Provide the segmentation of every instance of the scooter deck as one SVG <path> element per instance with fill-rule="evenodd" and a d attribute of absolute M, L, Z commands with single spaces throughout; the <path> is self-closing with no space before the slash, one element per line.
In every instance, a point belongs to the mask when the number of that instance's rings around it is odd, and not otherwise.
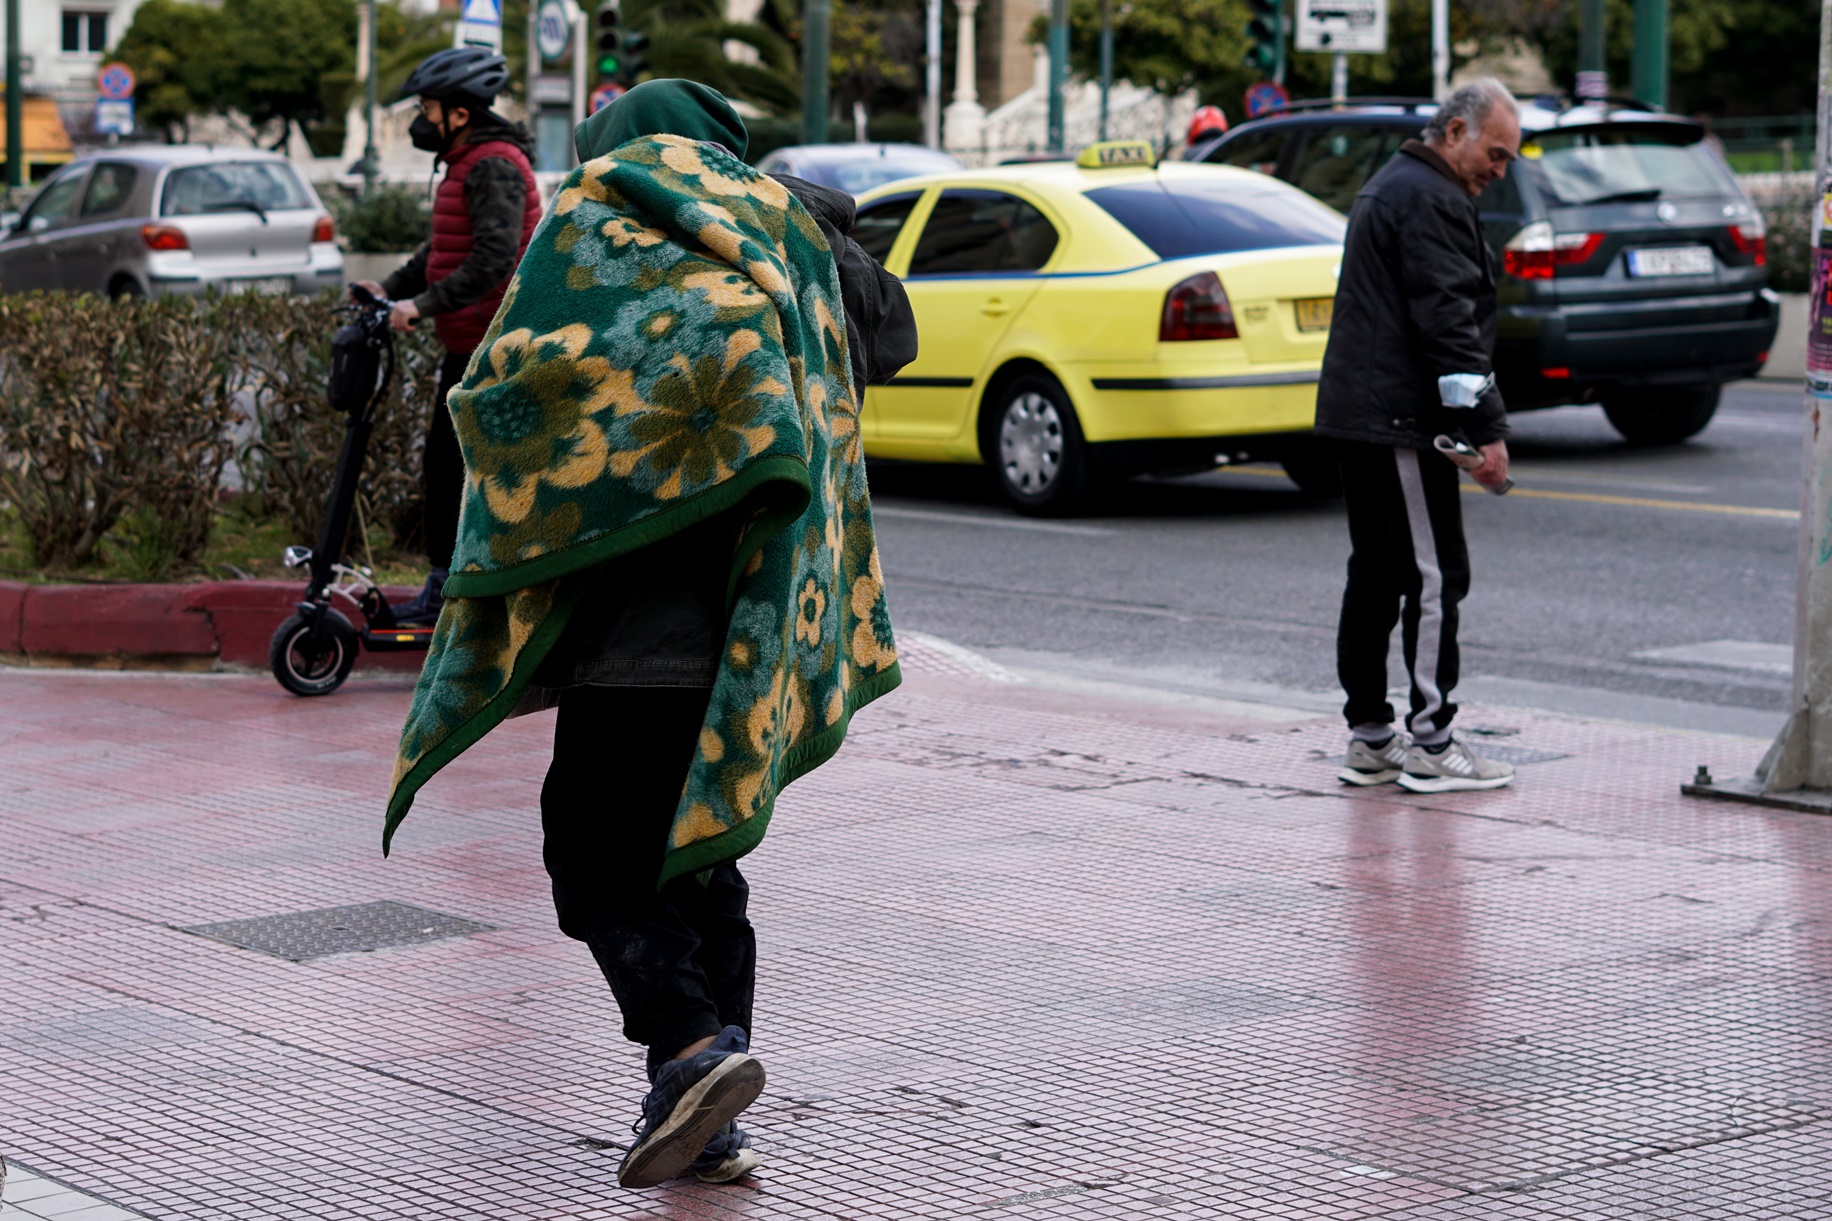
<path fill-rule="evenodd" d="M 365 628 L 359 634 L 365 649 L 374 652 L 425 650 L 429 648 L 434 632 L 433 625 L 398 625 L 386 628 Z"/>

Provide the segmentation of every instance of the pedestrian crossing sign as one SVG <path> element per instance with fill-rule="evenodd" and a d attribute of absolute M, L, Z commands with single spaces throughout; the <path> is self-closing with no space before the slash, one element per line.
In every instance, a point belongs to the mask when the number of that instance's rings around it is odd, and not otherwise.
<path fill-rule="evenodd" d="M 501 54 L 503 42 L 501 0 L 463 0 L 454 35 L 454 46 L 481 46 Z"/>

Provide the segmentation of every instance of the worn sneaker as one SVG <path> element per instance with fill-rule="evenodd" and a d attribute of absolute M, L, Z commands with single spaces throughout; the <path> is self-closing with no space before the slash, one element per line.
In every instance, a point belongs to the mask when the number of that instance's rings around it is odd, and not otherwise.
<path fill-rule="evenodd" d="M 1345 766 L 1338 774 L 1341 781 L 1360 786 L 1369 786 L 1391 782 L 1400 778 L 1409 750 L 1398 734 L 1394 734 L 1383 745 L 1376 747 L 1360 739 L 1351 739 Z"/>
<path fill-rule="evenodd" d="M 644 1098 L 642 1118 L 631 1126 L 638 1139 L 618 1166 L 619 1185 L 628 1188 L 651 1187 L 681 1175 L 704 1153 L 713 1137 L 758 1097 L 766 1080 L 762 1064 L 748 1053 L 748 1041 L 742 1029 L 728 1025 L 707 1049 L 687 1059 L 667 1061 L 655 1074 L 650 1093 Z"/>
<path fill-rule="evenodd" d="M 761 1162 L 747 1134 L 732 1121 L 716 1134 L 689 1167 L 689 1171 L 703 1182 L 714 1183 L 727 1183 L 736 1180 L 754 1169 Z"/>
<path fill-rule="evenodd" d="M 1435 753 L 1415 744 L 1407 753 L 1402 774 L 1398 778 L 1399 785 L 1411 791 L 1425 793 L 1494 789 L 1508 785 L 1514 777 L 1514 769 L 1511 765 L 1482 758 L 1462 742 L 1454 739 L 1441 751 Z"/>
<path fill-rule="evenodd" d="M 442 587 L 449 576 L 449 569 L 433 569 L 427 578 L 421 591 L 407 602 L 393 609 L 396 623 L 406 625 L 422 623 L 431 624 L 437 620 L 443 607 Z"/>

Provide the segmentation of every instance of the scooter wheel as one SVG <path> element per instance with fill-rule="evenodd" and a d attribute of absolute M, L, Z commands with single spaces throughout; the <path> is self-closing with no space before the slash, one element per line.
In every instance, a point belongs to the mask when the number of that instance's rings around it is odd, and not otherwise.
<path fill-rule="evenodd" d="M 296 612 L 280 625 L 271 639 L 269 652 L 270 666 L 275 677 L 284 688 L 300 697 L 332 694 L 343 683 L 353 669 L 359 646 L 358 634 L 347 618 L 335 610 L 326 610 L 323 639 L 316 641 L 311 640 L 310 619 L 304 612 Z"/>

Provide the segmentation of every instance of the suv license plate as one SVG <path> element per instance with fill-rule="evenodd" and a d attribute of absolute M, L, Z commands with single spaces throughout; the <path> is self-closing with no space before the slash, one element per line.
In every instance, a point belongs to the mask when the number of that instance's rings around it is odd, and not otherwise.
<path fill-rule="evenodd" d="M 267 295 L 281 295 L 293 292 L 294 280 L 289 276 L 231 280 L 230 285 L 231 292 L 252 292 Z"/>
<path fill-rule="evenodd" d="M 1295 300 L 1297 329 L 1301 332 L 1325 331 L 1330 328 L 1333 316 L 1333 298 Z"/>
<path fill-rule="evenodd" d="M 1640 277 L 1694 275 L 1709 275 L 1715 271 L 1715 261 L 1712 249 L 1705 246 L 1687 246 L 1643 249 L 1632 249 L 1627 252 L 1627 268 L 1631 276 Z"/>

